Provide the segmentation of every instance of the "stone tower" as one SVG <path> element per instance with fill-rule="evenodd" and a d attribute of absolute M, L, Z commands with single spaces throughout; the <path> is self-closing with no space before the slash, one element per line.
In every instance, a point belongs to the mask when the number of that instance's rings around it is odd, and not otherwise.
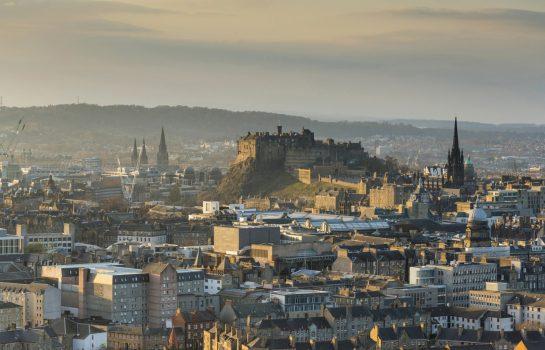
<path fill-rule="evenodd" d="M 167 149 L 164 128 L 162 128 L 160 141 L 159 148 L 157 155 L 157 167 L 158 169 L 163 171 L 167 169 L 169 164 L 168 152 Z"/>
<path fill-rule="evenodd" d="M 464 186 L 464 159 L 463 150 L 460 150 L 459 143 L 457 122 L 457 118 L 455 118 L 454 131 L 453 141 L 452 148 L 448 154 L 448 161 L 446 166 L 447 170 L 447 186 L 453 188 L 459 188 Z"/>

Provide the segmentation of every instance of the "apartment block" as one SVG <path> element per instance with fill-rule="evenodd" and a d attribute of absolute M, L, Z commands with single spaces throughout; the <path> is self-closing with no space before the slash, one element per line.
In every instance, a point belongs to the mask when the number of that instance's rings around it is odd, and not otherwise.
<path fill-rule="evenodd" d="M 4 302 L 9 302 L 18 305 L 22 307 L 21 313 L 20 324 L 34 327 L 46 324 L 48 320 L 53 320 L 61 317 L 61 295 L 60 290 L 47 284 L 39 283 L 22 284 L 20 283 L 6 283 L 0 283 L 0 300 Z"/>
<path fill-rule="evenodd" d="M 141 270 L 122 267 L 117 264 L 82 264 L 47 266 L 42 266 L 42 278 L 53 280 L 57 283 L 61 293 L 61 301 L 60 310 L 69 312 L 73 315 L 82 318 L 96 316 L 110 320 L 115 323 L 126 324 L 146 324 L 148 320 L 148 293 L 149 275 Z"/>

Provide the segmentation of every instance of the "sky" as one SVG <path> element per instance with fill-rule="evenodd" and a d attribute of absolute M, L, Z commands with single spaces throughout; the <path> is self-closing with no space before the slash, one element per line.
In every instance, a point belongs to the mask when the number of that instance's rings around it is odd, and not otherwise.
<path fill-rule="evenodd" d="M 462 120 L 500 123 L 509 122 L 545 123 L 545 0 L 373 1 L 357 0 L 155 0 L 94 1 L 86 0 L 0 0 L 0 93 L 6 106 L 24 106 L 83 102 L 95 104 L 180 105 L 215 107 L 236 110 L 258 110 L 294 114 L 329 120 L 358 120 L 404 118 L 450 119 L 457 114 Z"/>

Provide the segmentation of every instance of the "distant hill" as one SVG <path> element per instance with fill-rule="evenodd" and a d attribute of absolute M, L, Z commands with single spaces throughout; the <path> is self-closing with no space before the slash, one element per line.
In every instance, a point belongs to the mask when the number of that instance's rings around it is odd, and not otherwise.
<path fill-rule="evenodd" d="M 168 142 L 183 142 L 201 140 L 216 140 L 235 139 L 251 131 L 275 131 L 277 125 L 282 125 L 285 130 L 300 130 L 303 126 L 315 132 L 317 138 L 350 139 L 375 135 L 396 136 L 409 136 L 413 135 L 451 138 L 452 122 L 448 121 L 418 120 L 397 120 L 386 122 L 363 121 L 359 122 L 338 121 L 334 122 L 320 121 L 304 117 L 255 111 L 239 112 L 199 107 L 175 106 L 161 106 L 150 108 L 132 105 L 121 105 L 103 106 L 84 104 L 73 104 L 22 108 L 6 107 L 0 108 L 0 140 L 7 138 L 14 129 L 19 119 L 24 117 L 27 124 L 26 130 L 21 136 L 21 143 L 65 150 L 73 148 L 92 148 L 98 145 L 119 146 L 130 145 L 133 137 L 158 139 L 160 126 L 166 127 Z M 545 125 L 536 126 L 525 124 L 499 125 L 462 122 L 461 127 L 465 138 L 494 138 L 497 133 L 506 134 L 516 132 L 541 134 L 545 133 Z"/>
<path fill-rule="evenodd" d="M 516 132 L 545 133 L 545 124 L 507 123 L 497 124 L 468 121 L 459 118 L 459 128 L 472 131 L 493 132 Z M 414 126 L 418 128 L 445 129 L 452 130 L 452 120 L 441 120 L 419 119 L 392 119 L 387 121 L 388 123 L 395 124 L 402 124 Z"/>

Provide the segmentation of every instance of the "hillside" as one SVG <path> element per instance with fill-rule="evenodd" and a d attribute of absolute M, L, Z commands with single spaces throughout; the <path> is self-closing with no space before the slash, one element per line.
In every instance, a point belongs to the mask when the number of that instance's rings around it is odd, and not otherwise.
<path fill-rule="evenodd" d="M 398 136 L 420 136 L 451 137 L 451 122 L 414 120 L 385 122 L 376 122 L 366 121 L 356 122 L 338 121 L 334 122 L 320 121 L 304 117 L 255 111 L 239 112 L 199 107 L 175 106 L 160 106 L 152 108 L 130 105 L 101 106 L 84 104 L 73 104 L 22 108 L 6 107 L 0 108 L 0 132 L 7 138 L 19 119 L 24 117 L 27 124 L 26 130 L 21 136 L 21 143 L 44 145 L 60 148 L 95 146 L 99 143 L 118 146 L 130 144 L 132 137 L 158 138 L 160 126 L 166 127 L 170 142 L 189 142 L 199 140 L 216 140 L 235 139 L 249 131 L 274 131 L 277 125 L 283 125 L 285 130 L 299 130 L 303 127 L 313 130 L 317 138 L 349 139 L 375 135 Z M 496 133 L 506 133 L 515 131 L 541 133 L 545 132 L 543 126 L 500 127 L 489 124 L 475 124 L 461 122 L 461 128 L 466 138 L 477 137 L 493 138 Z"/>

